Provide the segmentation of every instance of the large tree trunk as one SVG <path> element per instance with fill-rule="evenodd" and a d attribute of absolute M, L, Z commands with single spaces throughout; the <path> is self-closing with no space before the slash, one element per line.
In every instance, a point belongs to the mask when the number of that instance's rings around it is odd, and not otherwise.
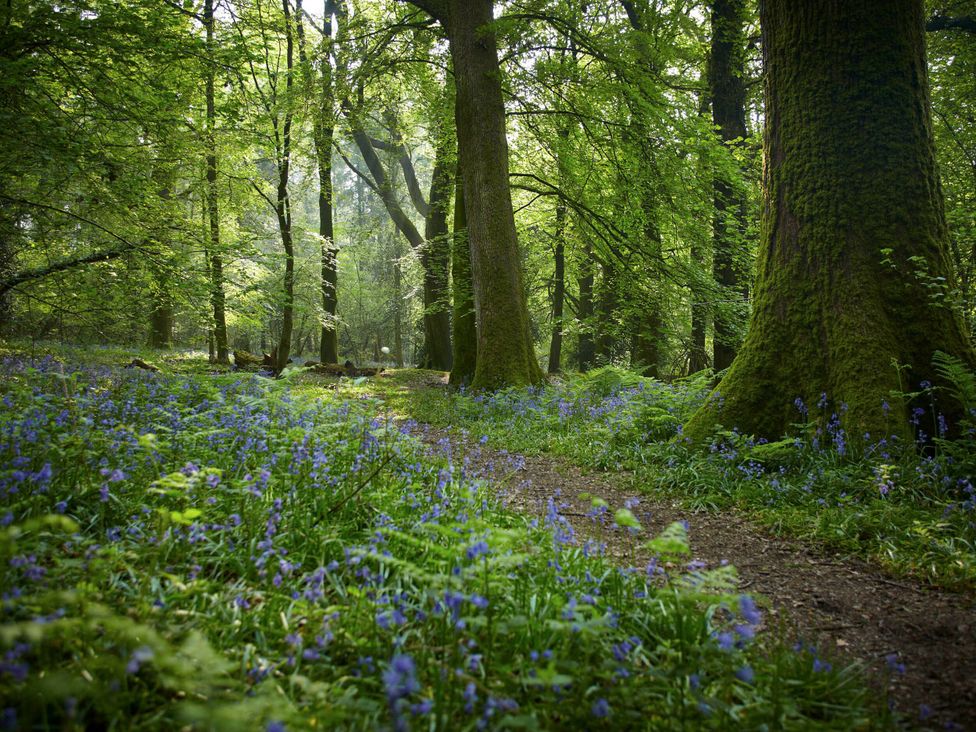
<path fill-rule="evenodd" d="M 524 289 L 523 276 L 508 178 L 508 151 L 505 127 L 505 117 L 491 0 L 417 0 L 413 3 L 431 12 L 445 27 L 451 48 L 456 88 L 456 115 L 460 164 L 463 180 L 478 332 L 477 365 L 472 387 L 494 389 L 510 385 L 538 383 L 544 378 L 535 355 Z"/>
<path fill-rule="evenodd" d="M 217 182 L 218 170 L 215 128 L 216 124 L 215 103 L 214 16 L 213 0 L 204 0 L 203 20 L 206 32 L 207 65 L 206 78 L 206 129 L 205 133 L 206 149 L 206 207 L 209 226 L 209 245 L 210 257 L 209 266 L 214 345 L 216 351 L 215 358 L 217 363 L 229 364 L 229 352 L 225 310 L 225 297 L 223 285 L 223 262 L 220 246 L 220 226 Z"/>
<path fill-rule="evenodd" d="M 467 235 L 463 186 L 460 175 L 457 175 L 455 185 L 454 232 L 452 246 L 453 342 L 453 362 L 450 377 L 451 386 L 465 386 L 470 384 L 473 379 L 476 368 L 477 341 L 476 320 L 473 299 L 473 285 L 471 279 L 471 258 Z"/>
<path fill-rule="evenodd" d="M 937 382 L 931 362 L 937 349 L 976 364 L 960 315 L 951 305 L 943 203 L 934 157 L 924 50 L 922 0 L 862 0 L 855 2 L 765 0 L 762 15 L 767 92 L 765 189 L 760 260 L 751 327 L 743 347 L 712 399 L 692 419 L 684 432 L 694 438 L 706 437 L 716 423 L 768 438 L 779 438 L 799 418 L 793 401 L 799 398 L 812 408 L 825 392 L 852 437 L 890 433 L 908 434 L 907 404 L 891 398 L 892 391 L 914 391 L 923 380 Z M 960 414 L 958 407 L 943 396 L 938 408 L 951 416 Z M 890 416 L 881 406 L 884 399 L 892 403 Z M 899 372 L 892 363 L 910 367 Z"/>
<path fill-rule="evenodd" d="M 723 293 L 723 299 L 733 301 L 716 308 L 714 319 L 715 328 L 713 362 L 716 370 L 726 369 L 732 362 L 739 347 L 736 324 L 734 301 L 743 295 L 743 284 L 746 278 L 740 262 L 745 228 L 745 193 L 739 184 L 719 168 L 713 181 L 714 201 L 713 234 L 713 274 Z M 712 37 L 708 73 L 713 121 L 724 144 L 731 144 L 746 137 L 744 68 L 745 40 L 745 0 L 713 0 L 711 14 Z"/>

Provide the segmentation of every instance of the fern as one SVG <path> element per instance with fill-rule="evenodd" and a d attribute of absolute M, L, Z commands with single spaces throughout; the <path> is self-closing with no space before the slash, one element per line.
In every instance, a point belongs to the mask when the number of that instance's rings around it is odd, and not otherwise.
<path fill-rule="evenodd" d="M 960 359 L 940 351 L 936 351 L 933 357 L 933 363 L 939 376 L 950 385 L 951 393 L 962 405 L 967 413 L 976 407 L 976 374 Z"/>

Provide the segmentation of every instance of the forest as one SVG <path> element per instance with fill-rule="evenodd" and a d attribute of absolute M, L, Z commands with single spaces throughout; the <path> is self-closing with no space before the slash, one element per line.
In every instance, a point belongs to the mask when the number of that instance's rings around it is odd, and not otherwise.
<path fill-rule="evenodd" d="M 23 730 L 809 730 L 976 729 L 976 2 L 949 0 L 4 0 L 0 19 L 0 729 Z"/>

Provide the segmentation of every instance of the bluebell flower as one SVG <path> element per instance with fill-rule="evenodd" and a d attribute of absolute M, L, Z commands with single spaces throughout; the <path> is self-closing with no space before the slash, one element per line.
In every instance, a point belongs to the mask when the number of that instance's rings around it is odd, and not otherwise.
<path fill-rule="evenodd" d="M 610 715 L 611 711 L 609 703 L 606 698 L 600 697 L 591 705 L 591 712 L 594 717 L 600 718 L 604 718 Z"/>

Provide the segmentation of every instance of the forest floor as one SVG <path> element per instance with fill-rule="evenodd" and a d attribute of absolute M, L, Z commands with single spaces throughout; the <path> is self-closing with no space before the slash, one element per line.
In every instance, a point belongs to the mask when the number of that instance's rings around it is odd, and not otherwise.
<path fill-rule="evenodd" d="M 774 536 L 737 511 L 691 511 L 676 500 L 644 494 L 632 474 L 625 472 L 587 472 L 563 458 L 545 454 L 519 455 L 488 447 L 464 432 L 460 424 L 446 430 L 419 423 L 413 430 L 433 454 L 449 452 L 454 464 L 497 485 L 510 508 L 542 517 L 550 510 L 550 500 L 571 525 L 581 546 L 586 540 L 603 543 L 605 554 L 628 566 L 643 567 L 654 558 L 641 551 L 632 531 L 614 525 L 614 510 L 628 506 L 644 527 L 643 538 L 655 535 L 674 521 L 687 521 L 694 561 L 707 568 L 730 562 L 737 568 L 742 590 L 764 597 L 768 601 L 767 628 L 833 656 L 837 663 L 860 661 L 887 690 L 893 704 L 909 723 L 937 729 L 976 729 L 976 599 L 970 595 L 943 591 L 909 579 L 894 579 L 870 564 L 858 559 L 829 554 L 812 546 Z M 593 510 L 593 497 L 605 500 L 610 508 L 598 512 Z"/>

